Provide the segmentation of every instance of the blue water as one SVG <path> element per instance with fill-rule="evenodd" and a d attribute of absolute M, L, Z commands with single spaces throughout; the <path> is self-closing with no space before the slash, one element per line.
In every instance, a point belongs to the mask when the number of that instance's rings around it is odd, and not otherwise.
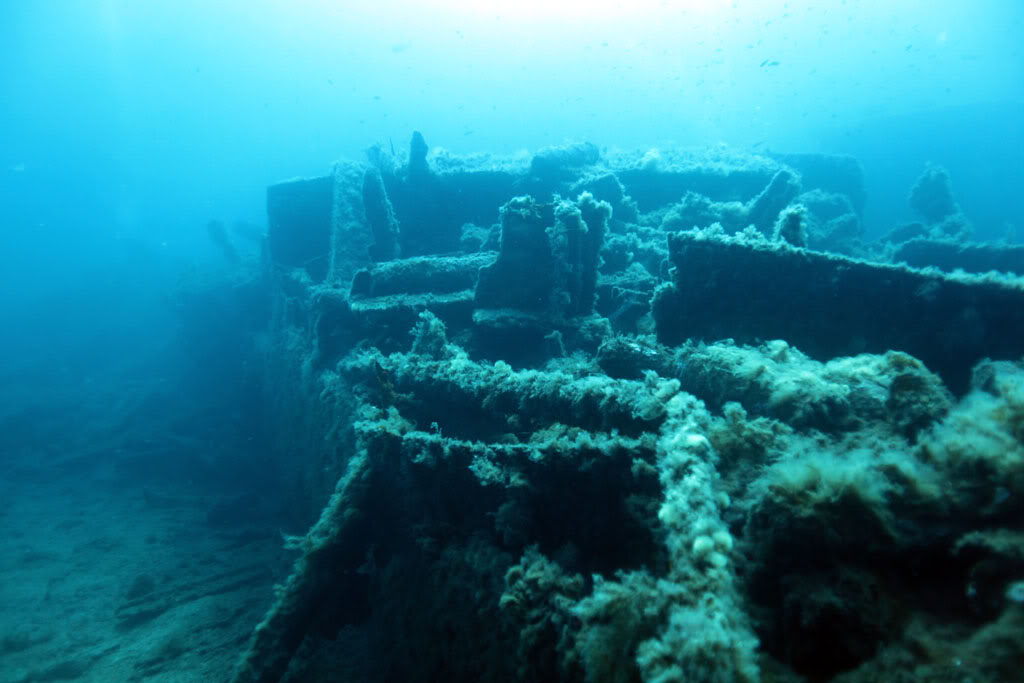
<path fill-rule="evenodd" d="M 867 199 L 862 217 L 867 239 L 917 218 L 906 202 L 911 187 L 929 163 L 948 169 L 956 202 L 974 226 L 974 240 L 1024 240 L 1024 3 L 1008 0 L 905 2 L 862 0 L 766 2 L 743 0 L 545 2 L 256 0 L 56 0 L 49 2 L 7 1 L 0 8 L 0 497 L 0 519 L 20 560 L 2 568 L 23 588 L 0 588 L 0 637 L 21 638 L 11 610 L 36 609 L 51 590 L 34 585 L 65 571 L 78 545 L 125 535 L 138 503 L 151 512 L 182 486 L 215 530 L 241 495 L 273 499 L 276 467 L 264 418 L 252 403 L 247 369 L 237 363 L 238 334 L 262 314 L 231 309 L 232 301 L 187 299 L 197 282 L 231 278 L 231 267 L 207 228 L 214 219 L 229 227 L 245 261 L 259 261 L 260 246 L 240 235 L 266 228 L 266 186 L 292 177 L 324 175 L 338 158 L 362 160 L 372 144 L 404 153 L 414 129 L 453 154 L 515 154 L 576 141 L 591 141 L 604 151 L 687 148 L 763 152 L 849 153 L 863 166 Z M 272 584 L 286 568 L 274 538 L 246 548 L 275 571 L 253 580 L 251 613 L 238 620 L 242 636 L 266 606 Z M 138 569 L 134 561 L 120 573 L 103 565 L 110 593 L 123 596 L 140 576 L 158 576 L 170 564 Z M 74 534 L 64 518 L 85 518 L 89 533 L 45 556 L 37 534 Z M 299 534 L 310 513 L 268 507 L 265 526 Z M 126 558 L 146 552 L 148 535 L 175 533 L 157 513 L 137 540 L 120 546 Z M 107 529 L 88 527 L 96 518 L 76 509 L 79 494 L 84 509 L 124 496 Z M 5 668 L 4 656 L 25 650 L 0 646 L 0 682 L 21 679 L 26 670 Z M 65 638 L 57 626 L 36 623 L 25 631 L 33 638 Z M 80 468 L 108 488 L 95 492 Z M 208 331 L 197 348 L 195 329 Z"/>
<path fill-rule="evenodd" d="M 366 3 L 240 1 L 157 3 L 68 0 L 58 8 L 12 1 L 3 7 L 2 197 L 9 226 L 48 224 L 51 230 L 130 235 L 191 247 L 187 236 L 210 217 L 262 221 L 262 188 L 283 178 L 322 173 L 336 156 L 359 157 L 367 145 L 390 140 L 401 146 L 417 128 L 434 144 L 458 152 L 531 150 L 570 139 L 590 140 L 601 146 L 727 145 L 793 151 L 843 151 L 863 157 L 871 189 L 873 221 L 883 226 L 926 160 L 945 165 L 957 184 L 962 203 L 1001 228 L 992 205 L 1019 185 L 1024 58 L 1019 44 L 1024 8 L 1012 1 L 893 3 L 884 0 L 769 3 L 734 1 L 612 3 L 497 3 L 389 1 Z"/>

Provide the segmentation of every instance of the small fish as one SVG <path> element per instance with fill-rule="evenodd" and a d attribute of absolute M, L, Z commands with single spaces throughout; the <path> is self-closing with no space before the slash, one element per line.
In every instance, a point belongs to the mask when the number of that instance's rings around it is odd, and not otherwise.
<path fill-rule="evenodd" d="M 777 66 L 781 63 L 775 60 L 767 59 L 761 62 L 760 67 L 772 67 Z"/>

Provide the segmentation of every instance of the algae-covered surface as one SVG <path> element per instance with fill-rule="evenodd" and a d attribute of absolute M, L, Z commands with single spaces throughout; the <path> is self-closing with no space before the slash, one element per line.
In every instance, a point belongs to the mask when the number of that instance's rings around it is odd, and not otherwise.
<path fill-rule="evenodd" d="M 947 176 L 930 168 L 909 194 L 928 224 L 869 241 L 856 209 L 864 178 L 851 157 L 672 150 L 605 153 L 589 143 L 545 148 L 530 156 L 458 155 L 431 148 L 416 132 L 406 153 L 373 148 L 364 160 L 339 161 L 326 176 L 269 186 L 267 232 L 250 240 L 214 221 L 206 229 L 221 261 L 186 271 L 150 294 L 170 305 L 153 315 L 146 293 L 132 306 L 138 326 L 161 342 L 132 346 L 133 328 L 120 329 L 121 354 L 53 342 L 58 366 L 6 363 L 1 569 L 0 680 L 467 681 L 738 681 L 1013 680 L 1022 657 L 1024 617 L 1024 290 L 1013 246 L 971 243 Z M 1005 269 L 950 268 L 950 259 L 975 263 L 984 256 Z M 910 244 L 918 261 L 936 253 L 936 263 L 902 262 Z"/>
<path fill-rule="evenodd" d="M 418 132 L 404 156 L 373 150 L 367 162 L 341 162 L 325 180 L 293 181 L 269 188 L 269 296 L 274 300 L 264 369 L 278 399 L 277 420 L 305 432 L 293 451 L 310 495 L 324 506 L 308 533 L 287 540 L 300 555 L 246 647 L 233 680 L 429 680 L 710 681 L 1011 680 L 1021 659 L 1024 460 L 1023 284 L 1015 272 L 975 274 L 897 262 L 893 241 L 866 241 L 854 205 L 863 192 L 857 161 L 845 157 L 729 155 L 686 152 L 604 155 L 590 144 L 540 150 L 529 162 L 433 153 Z M 913 189 L 911 202 L 942 232 L 957 209 L 946 177 L 933 169 Z M 312 265 L 289 245 L 321 240 L 325 258 Z M 300 211 L 328 192 L 334 208 L 316 213 Z"/>
<path fill-rule="evenodd" d="M 321 683 L 1006 683 L 1024 680 L 1024 66 L 1022 2 L 536 0 L 319 2 L 78 2 L 0 3 L 0 138 L 0 683 Z"/>

